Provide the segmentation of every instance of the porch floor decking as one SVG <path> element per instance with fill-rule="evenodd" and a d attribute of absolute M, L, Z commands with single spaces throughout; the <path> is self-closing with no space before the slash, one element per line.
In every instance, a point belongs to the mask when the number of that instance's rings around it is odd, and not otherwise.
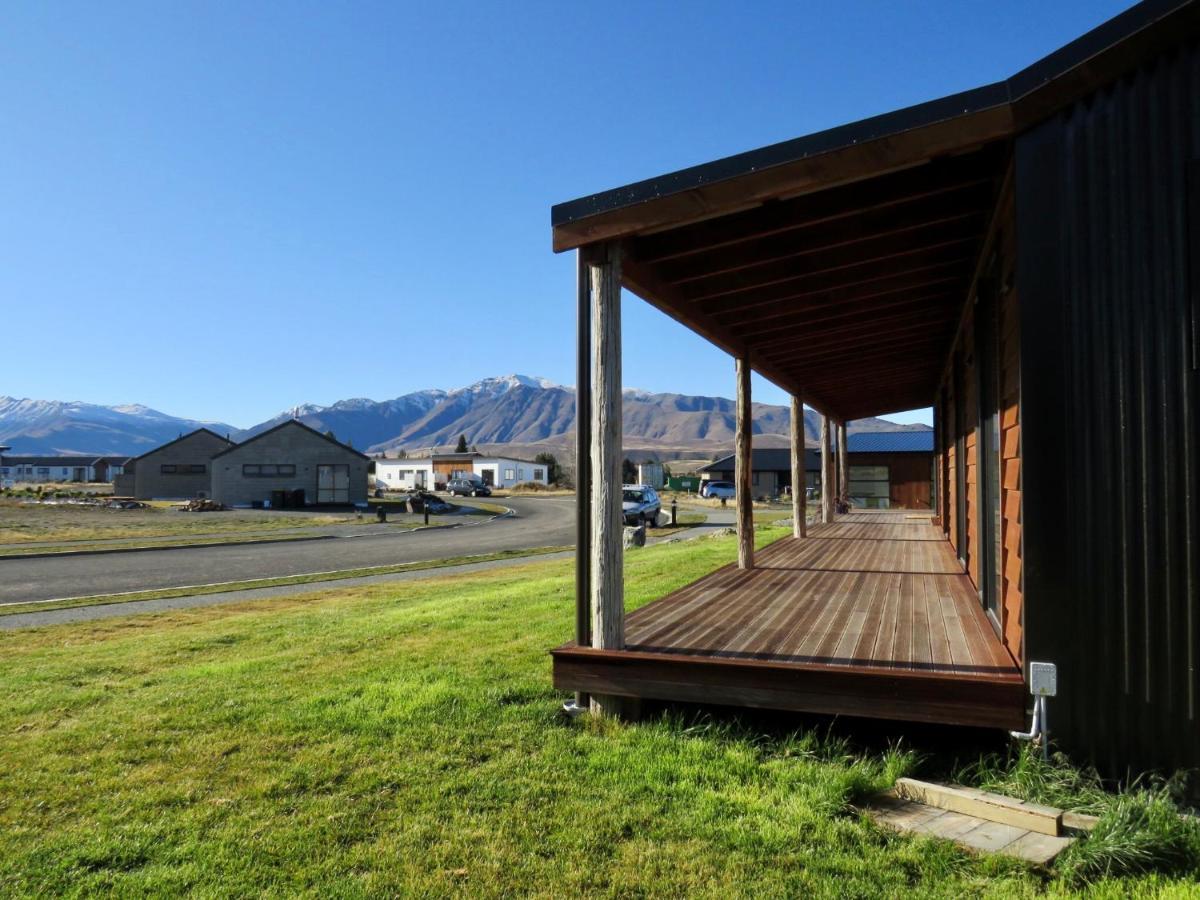
<path fill-rule="evenodd" d="M 971 583 L 929 515 L 866 510 L 840 517 L 835 524 L 813 526 L 807 539 L 785 538 L 756 553 L 754 569 L 742 570 L 731 564 L 627 615 L 625 650 L 600 651 L 568 645 L 555 651 L 555 685 L 569 689 L 662 699 L 675 699 L 927 721 L 1017 727 L 1023 725 L 1025 694 L 1020 669 L 995 634 Z"/>

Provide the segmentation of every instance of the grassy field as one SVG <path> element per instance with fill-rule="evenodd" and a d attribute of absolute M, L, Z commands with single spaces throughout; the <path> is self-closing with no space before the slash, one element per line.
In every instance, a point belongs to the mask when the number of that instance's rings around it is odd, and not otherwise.
<path fill-rule="evenodd" d="M 671 714 L 630 725 L 560 718 L 546 650 L 570 637 L 573 604 L 570 561 L 548 561 L 501 571 L 0 635 L 0 895 L 297 895 L 349 897 L 388 895 L 575 895 L 760 897 L 1027 896 L 1069 885 L 999 859 L 973 859 L 946 845 L 892 837 L 852 812 L 848 805 L 917 765 L 913 752 L 863 751 L 824 729 L 791 732 Z M 733 558 L 732 539 L 669 544 L 627 555 L 628 604 L 637 606 Z M 1181 874 L 1109 879 L 1093 886 L 1099 896 L 1193 892 L 1194 860 Z"/>
<path fill-rule="evenodd" d="M 256 514 L 234 511 L 206 513 L 185 513 L 161 506 L 134 510 L 119 510 L 73 505 L 26 504 L 5 500 L 0 502 L 0 544 L 108 539 L 121 540 L 152 537 L 192 537 L 203 534 L 233 534 L 251 532 L 270 532 L 356 522 L 354 514 L 299 516 L 284 514 Z"/>

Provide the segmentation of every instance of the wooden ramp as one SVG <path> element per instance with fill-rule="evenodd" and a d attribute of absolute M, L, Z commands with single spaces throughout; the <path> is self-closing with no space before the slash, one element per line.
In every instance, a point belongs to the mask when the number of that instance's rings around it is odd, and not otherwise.
<path fill-rule="evenodd" d="M 600 651 L 568 644 L 553 651 L 555 687 L 603 694 L 1018 729 L 1024 725 L 1025 690 L 1020 670 L 996 636 L 948 543 L 928 518 L 899 513 L 865 512 L 843 516 L 835 524 L 814 526 L 808 539 L 784 538 L 756 554 L 756 567 L 746 571 L 730 565 L 627 615 L 625 649 Z"/>

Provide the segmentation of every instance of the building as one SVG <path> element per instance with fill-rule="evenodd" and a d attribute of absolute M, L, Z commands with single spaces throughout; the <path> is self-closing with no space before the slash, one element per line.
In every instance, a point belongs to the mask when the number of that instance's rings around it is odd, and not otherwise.
<path fill-rule="evenodd" d="M 436 454 L 431 457 L 374 460 L 373 482 L 376 489 L 389 490 L 411 490 L 415 489 L 444 490 L 449 481 L 458 478 L 480 481 L 492 487 L 510 488 L 518 484 L 532 482 L 544 485 L 548 484 L 548 469 L 545 464 L 513 457 L 489 455 L 477 452 Z"/>
<path fill-rule="evenodd" d="M 344 505 L 366 503 L 369 458 L 356 450 L 292 418 L 243 442 L 220 450 L 211 459 L 211 497 L 217 502 L 230 507 L 269 506 L 301 507 L 315 505 Z"/>
<path fill-rule="evenodd" d="M 652 698 L 1004 729 L 1029 729 L 1035 662 L 1055 666 L 1049 719 L 1056 745 L 1107 774 L 1200 768 L 1200 281 L 1200 2 L 1142 2 L 1005 81 L 558 205 L 551 210 L 553 248 L 578 251 L 579 546 L 576 575 L 576 641 L 553 651 L 554 685 L 587 697 L 602 714 L 621 714 L 629 698 Z M 934 408 L 936 504 L 928 517 L 866 509 L 841 518 L 823 503 L 821 523 L 756 551 L 747 489 L 739 491 L 737 575 L 713 574 L 625 615 L 618 482 L 621 455 L 620 296 L 624 287 L 731 354 L 735 361 L 740 458 L 734 480 L 748 487 L 752 369 L 835 423 L 922 407 Z"/>
<path fill-rule="evenodd" d="M 37 456 L 12 456 L 0 454 L 0 484 L 15 483 L 90 483 L 110 481 L 114 475 L 121 473 L 129 458 L 114 456 L 96 457 L 81 455 Z"/>
<path fill-rule="evenodd" d="M 861 432 L 849 434 L 847 438 L 848 496 L 852 506 L 862 508 L 932 509 L 934 465 L 934 433 L 929 430 L 888 432 Z"/>
<path fill-rule="evenodd" d="M 129 485 L 132 480 L 132 495 L 138 499 L 159 499 L 182 500 L 211 496 L 210 461 L 215 454 L 234 445 L 232 441 L 205 428 L 200 428 L 131 460 L 125 467 L 124 477 L 114 478 L 114 491 L 119 495 L 129 495 Z"/>
<path fill-rule="evenodd" d="M 786 448 L 754 448 L 752 452 L 751 471 L 752 496 L 756 499 L 768 499 L 780 496 L 790 490 L 792 477 L 791 466 L 791 451 Z M 719 458 L 698 470 L 705 481 L 735 481 L 735 459 L 733 454 Z M 821 484 L 820 455 L 816 450 L 808 449 L 805 453 L 806 488 L 819 489 Z"/>

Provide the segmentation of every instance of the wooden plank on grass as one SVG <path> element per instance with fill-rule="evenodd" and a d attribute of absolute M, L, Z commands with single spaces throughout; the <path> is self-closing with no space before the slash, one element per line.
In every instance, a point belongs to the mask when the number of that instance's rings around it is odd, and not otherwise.
<path fill-rule="evenodd" d="M 897 781 L 895 789 L 897 795 L 905 799 L 959 812 L 995 822 L 1055 836 L 1061 835 L 1063 813 L 1060 809 L 1026 802 L 970 788 L 942 785 L 902 777 Z"/>

